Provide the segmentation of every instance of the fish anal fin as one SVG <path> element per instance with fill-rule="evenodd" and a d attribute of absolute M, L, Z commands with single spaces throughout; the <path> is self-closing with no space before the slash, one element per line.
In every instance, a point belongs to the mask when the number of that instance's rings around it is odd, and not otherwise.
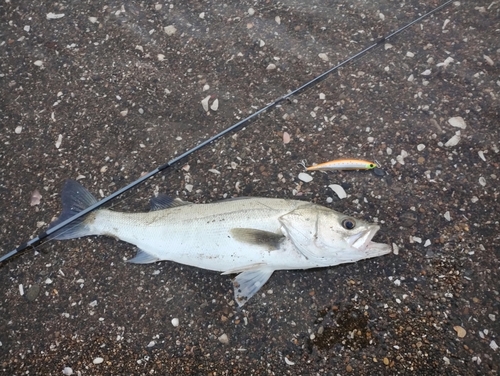
<path fill-rule="evenodd" d="M 249 228 L 234 228 L 230 230 L 231 236 L 237 241 L 253 245 L 261 246 L 265 247 L 268 251 L 272 251 L 278 249 L 281 241 L 285 238 L 283 234 L 266 231 L 257 229 Z"/>
<path fill-rule="evenodd" d="M 167 195 L 161 194 L 156 197 L 151 198 L 150 201 L 150 210 L 153 211 L 161 210 L 180 206 L 188 205 L 191 203 L 183 201 L 177 198 L 173 198 Z"/>
<path fill-rule="evenodd" d="M 127 260 L 128 263 L 140 264 L 144 264 L 156 262 L 161 260 L 157 257 L 158 256 L 153 255 L 141 249 L 139 249 L 136 255 L 136 256 L 131 259 Z"/>
<path fill-rule="evenodd" d="M 245 271 L 237 275 L 233 281 L 234 293 L 234 298 L 237 303 L 239 307 L 242 307 L 251 297 L 257 293 L 260 289 L 268 280 L 271 276 L 274 271 L 275 270 L 268 267 L 261 267 L 261 268 L 250 270 Z"/>

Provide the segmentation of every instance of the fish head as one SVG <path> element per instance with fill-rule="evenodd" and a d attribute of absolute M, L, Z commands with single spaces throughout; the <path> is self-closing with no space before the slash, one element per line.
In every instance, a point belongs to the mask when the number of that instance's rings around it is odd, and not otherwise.
<path fill-rule="evenodd" d="M 380 256 L 391 252 L 391 247 L 386 244 L 373 242 L 372 239 L 380 228 L 378 225 L 369 223 L 365 221 L 353 218 L 322 206 L 312 204 L 298 208 L 280 217 L 283 231 L 301 253 L 310 261 L 319 266 L 330 266 L 344 263 L 355 262 L 367 258 Z"/>

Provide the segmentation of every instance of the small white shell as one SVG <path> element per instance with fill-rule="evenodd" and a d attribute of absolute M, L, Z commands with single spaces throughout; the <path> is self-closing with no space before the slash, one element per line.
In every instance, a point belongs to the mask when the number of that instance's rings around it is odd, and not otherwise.
<path fill-rule="evenodd" d="M 97 357 L 93 360 L 93 364 L 99 364 L 103 363 L 104 359 L 101 357 Z"/>
<path fill-rule="evenodd" d="M 291 139 L 289 134 L 288 132 L 284 132 L 283 135 L 283 142 L 284 144 L 288 144 L 289 143 Z"/>
<path fill-rule="evenodd" d="M 171 320 L 171 324 L 175 327 L 178 327 L 179 325 L 179 320 L 178 318 L 174 318 Z"/>
<path fill-rule="evenodd" d="M 444 217 L 447 221 L 451 221 L 451 219 L 450 212 L 448 211 L 446 211 L 443 216 L 444 216 Z"/>
<path fill-rule="evenodd" d="M 331 184 L 333 185 L 329 185 L 329 188 L 333 190 L 340 199 L 343 199 L 347 197 L 347 195 L 344 189 L 340 185 L 336 184 Z"/>
<path fill-rule="evenodd" d="M 208 112 L 209 111 L 209 107 L 208 103 L 210 98 L 212 97 L 210 96 L 208 96 L 204 98 L 201 102 L 202 105 L 205 112 Z"/>
<path fill-rule="evenodd" d="M 285 358 L 285 363 L 288 365 L 295 365 L 295 362 L 290 361 L 285 355 L 284 360 Z"/>
<path fill-rule="evenodd" d="M 210 107 L 213 111 L 217 111 L 219 106 L 219 100 L 217 99 L 216 98 Z"/>
<path fill-rule="evenodd" d="M 307 183 L 313 180 L 313 177 L 310 175 L 306 173 L 299 173 L 298 178 L 302 181 Z"/>
<path fill-rule="evenodd" d="M 450 138 L 445 144 L 444 146 L 446 147 L 450 147 L 455 146 L 460 142 L 460 134 L 456 134 Z"/>

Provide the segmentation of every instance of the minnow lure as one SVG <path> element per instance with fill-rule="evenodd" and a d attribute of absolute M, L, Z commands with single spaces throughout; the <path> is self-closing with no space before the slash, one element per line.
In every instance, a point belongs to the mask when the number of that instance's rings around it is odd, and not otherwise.
<path fill-rule="evenodd" d="M 321 171 L 344 170 L 370 170 L 379 167 L 377 163 L 369 161 L 356 159 L 338 159 L 323 163 L 312 166 L 306 168 L 307 171 L 315 171 L 319 170 Z"/>

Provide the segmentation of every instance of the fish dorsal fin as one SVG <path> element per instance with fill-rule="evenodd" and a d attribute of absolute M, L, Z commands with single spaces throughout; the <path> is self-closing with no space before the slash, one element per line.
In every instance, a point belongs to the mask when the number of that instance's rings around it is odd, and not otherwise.
<path fill-rule="evenodd" d="M 231 236 L 236 240 L 245 243 L 253 245 L 265 247 L 268 251 L 272 251 L 278 249 L 281 241 L 285 238 L 283 234 L 266 231 L 257 229 L 249 228 L 234 228 L 230 230 Z"/>
<path fill-rule="evenodd" d="M 150 203 L 150 210 L 153 211 L 161 210 L 191 204 L 189 203 L 181 200 L 177 198 L 173 198 L 167 195 L 161 194 L 156 197 L 151 198 Z"/>

